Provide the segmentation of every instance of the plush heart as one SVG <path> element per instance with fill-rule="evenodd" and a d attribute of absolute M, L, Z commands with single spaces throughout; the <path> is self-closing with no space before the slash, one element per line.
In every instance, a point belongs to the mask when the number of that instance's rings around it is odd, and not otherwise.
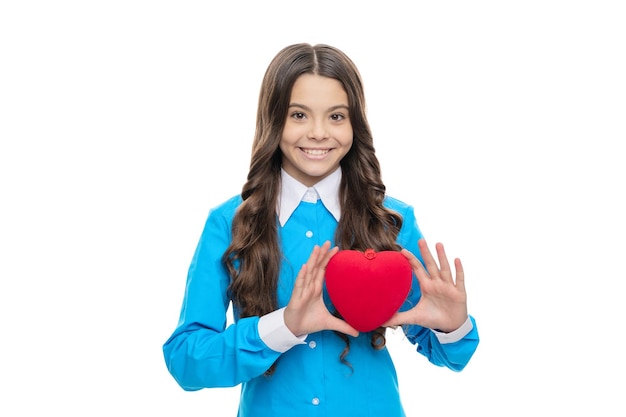
<path fill-rule="evenodd" d="M 338 311 L 346 322 L 359 331 L 364 332 L 375 330 L 393 316 L 404 302 L 410 290 L 412 281 L 412 269 L 408 261 L 400 252 L 390 251 L 384 251 L 376 252 L 370 248 L 364 251 L 348 250 L 339 251 L 331 258 L 326 269 L 326 287 L 331 300 Z"/>

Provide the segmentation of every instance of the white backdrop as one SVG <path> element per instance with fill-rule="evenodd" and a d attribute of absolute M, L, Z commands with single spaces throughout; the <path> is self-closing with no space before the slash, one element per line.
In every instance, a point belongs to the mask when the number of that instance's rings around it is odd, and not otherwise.
<path fill-rule="evenodd" d="M 460 256 L 466 268 L 470 310 L 480 325 L 481 345 L 469 366 L 459 374 L 428 364 L 398 332 L 388 335 L 408 415 L 567 415 L 623 415 L 623 350 L 620 343 L 624 319 L 624 182 L 626 14 L 618 1 L 448 1 L 444 2 L 374 1 L 259 2 L 127 1 L 18 1 L 0 3 L 0 312 L 3 333 L 0 414 L 4 416 L 62 415 L 180 415 L 235 416 L 239 388 L 183 392 L 166 371 L 160 347 L 176 326 L 188 266 L 209 208 L 239 192 L 247 173 L 258 91 L 267 63 L 283 47 L 294 42 L 329 43 L 350 54 L 363 74 L 376 147 L 389 193 L 414 205 L 418 220 L 429 242 L 444 241 L 450 256 Z"/>

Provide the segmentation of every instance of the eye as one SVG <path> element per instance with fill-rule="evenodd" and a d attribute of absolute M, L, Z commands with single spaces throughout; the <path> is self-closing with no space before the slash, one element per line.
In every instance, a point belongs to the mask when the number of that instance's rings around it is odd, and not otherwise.
<path fill-rule="evenodd" d="M 289 116 L 297 120 L 301 120 L 305 118 L 305 114 L 301 112 L 294 112 Z"/>
<path fill-rule="evenodd" d="M 340 113 L 335 113 L 330 116 L 330 118 L 331 120 L 336 121 L 341 121 L 345 119 L 345 115 L 344 115 Z"/>

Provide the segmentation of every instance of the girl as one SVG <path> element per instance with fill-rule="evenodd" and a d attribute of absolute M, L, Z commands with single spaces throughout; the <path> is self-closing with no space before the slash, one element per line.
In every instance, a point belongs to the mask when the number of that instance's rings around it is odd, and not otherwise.
<path fill-rule="evenodd" d="M 338 49 L 325 45 L 294 44 L 285 48 L 270 62 L 261 87 L 250 169 L 241 193 L 211 210 L 190 266 L 179 323 L 163 347 L 165 361 L 172 376 L 184 390 L 242 385 L 238 417 L 325 416 L 404 416 L 395 369 L 385 344 L 385 327 L 402 326 L 409 342 L 433 364 L 460 371 L 467 365 L 479 342 L 475 320 L 468 315 L 463 270 L 459 259 L 455 260 L 454 277 L 441 244 L 436 245 L 437 262 L 430 252 L 417 225 L 412 206 L 386 195 L 365 112 L 365 100 L 360 74 L 351 60 Z M 324 268 L 339 249 L 403 251 L 413 269 L 413 287 L 404 305 L 382 328 L 361 334 L 340 318 L 324 289 Z M 235 323 L 226 327 L 226 313 L 232 302 Z"/>

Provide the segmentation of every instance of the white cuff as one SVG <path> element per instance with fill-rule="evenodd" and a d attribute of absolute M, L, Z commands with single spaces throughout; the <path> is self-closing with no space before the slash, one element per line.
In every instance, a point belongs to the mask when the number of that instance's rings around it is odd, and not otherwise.
<path fill-rule="evenodd" d="M 275 351 L 283 353 L 298 344 L 305 344 L 304 341 L 308 335 L 296 336 L 286 327 L 284 320 L 284 312 L 285 308 L 282 308 L 267 314 L 261 317 L 258 322 L 258 329 L 259 335 L 263 342 L 270 348 Z"/>
<path fill-rule="evenodd" d="M 457 329 L 451 332 L 447 333 L 437 331 L 431 329 L 438 339 L 441 344 L 445 344 L 457 342 L 467 335 L 473 328 L 473 324 L 469 316 L 468 317 L 464 324 Z"/>

